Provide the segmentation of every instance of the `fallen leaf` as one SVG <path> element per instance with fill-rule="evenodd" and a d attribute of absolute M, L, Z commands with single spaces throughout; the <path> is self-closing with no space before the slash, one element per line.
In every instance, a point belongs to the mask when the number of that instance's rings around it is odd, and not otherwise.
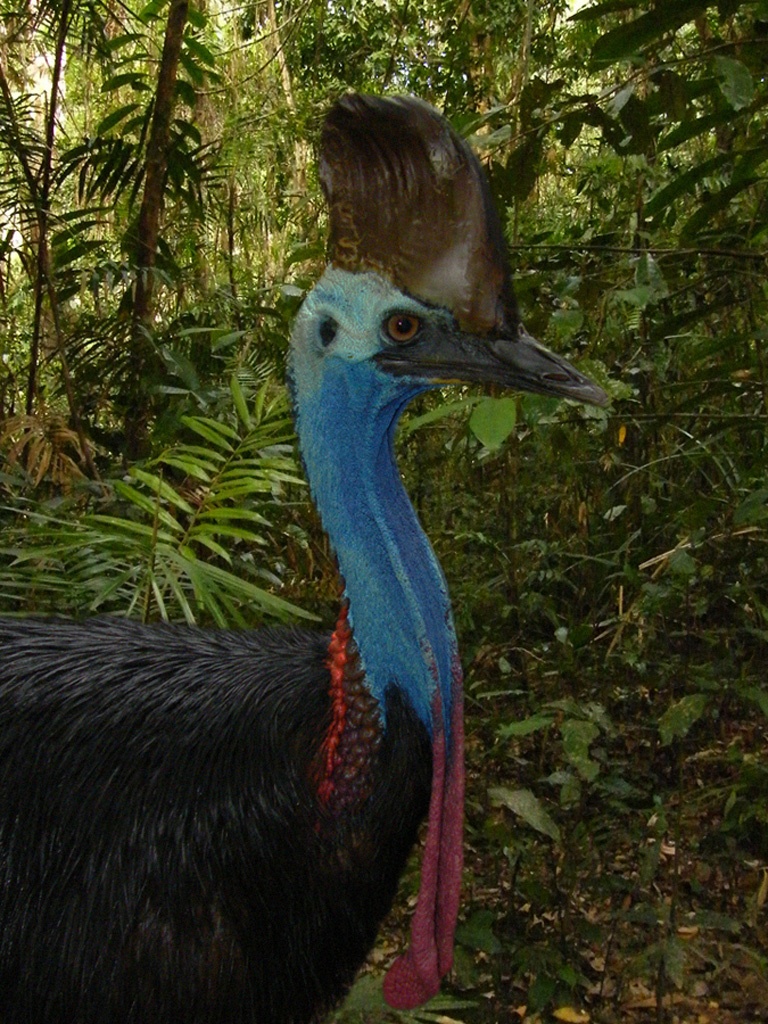
<path fill-rule="evenodd" d="M 558 1008 L 553 1011 L 554 1018 L 567 1024 L 587 1024 L 590 1020 L 589 1014 L 576 1008 L 568 1006 L 564 1006 Z"/>
<path fill-rule="evenodd" d="M 762 881 L 757 894 L 756 900 L 758 908 L 762 908 L 768 897 L 768 869 L 764 868 Z"/>

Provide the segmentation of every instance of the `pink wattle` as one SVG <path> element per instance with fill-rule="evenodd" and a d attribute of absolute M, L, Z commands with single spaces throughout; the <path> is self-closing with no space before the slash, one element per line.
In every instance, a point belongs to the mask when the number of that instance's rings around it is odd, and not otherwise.
<path fill-rule="evenodd" d="M 395 1009 L 412 1009 L 433 997 L 439 990 L 441 978 L 451 969 L 453 950 L 453 940 L 459 905 L 463 858 L 462 832 L 464 799 L 464 740 L 462 680 L 460 667 L 455 664 L 452 679 L 451 749 L 447 758 L 441 699 L 438 689 L 433 702 L 433 770 L 427 834 L 423 857 L 419 892 L 411 926 L 410 948 L 394 962 L 384 981 L 383 991 L 386 1002 Z"/>

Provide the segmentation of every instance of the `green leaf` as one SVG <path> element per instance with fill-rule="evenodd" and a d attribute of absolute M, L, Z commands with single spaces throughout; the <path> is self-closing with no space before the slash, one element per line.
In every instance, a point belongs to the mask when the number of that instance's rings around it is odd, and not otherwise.
<path fill-rule="evenodd" d="M 577 12 L 571 16 L 570 20 L 574 22 L 596 20 L 608 14 L 633 10 L 637 7 L 637 0 L 602 0 L 602 2 L 589 4 L 584 6 Z"/>
<path fill-rule="evenodd" d="M 499 168 L 494 175 L 494 181 L 499 191 L 522 201 L 526 199 L 535 186 L 538 179 L 538 172 L 541 153 L 541 140 L 538 132 L 534 132 L 510 154 L 503 168 Z"/>
<path fill-rule="evenodd" d="M 642 153 L 646 150 L 655 134 L 651 128 L 648 107 L 646 103 L 638 99 L 637 95 L 631 95 L 621 110 L 619 121 L 630 137 L 622 140 L 619 151 L 626 152 Z"/>
<path fill-rule="evenodd" d="M 498 449 L 514 429 L 517 421 L 517 399 L 512 397 L 498 399 L 488 398 L 481 400 L 473 411 L 469 421 L 470 428 L 480 442 L 490 450 Z"/>
<path fill-rule="evenodd" d="M 175 532 L 183 532 L 181 526 L 162 506 L 158 506 L 156 496 L 149 497 L 122 481 L 114 481 L 114 487 L 122 496 L 151 517 L 156 514 L 160 523 Z"/>
<path fill-rule="evenodd" d="M 108 527 L 113 531 L 129 535 L 133 535 L 137 538 L 151 539 L 154 534 L 153 526 L 149 524 L 136 522 L 116 516 L 98 514 L 88 517 L 85 521 L 86 525 L 93 523 L 104 527 Z M 101 537 L 97 536 L 90 537 L 88 542 L 92 544 L 103 543 L 108 543 L 113 539 L 108 533 Z M 160 539 L 173 540 L 173 536 L 160 534 Z M 151 502 L 149 508 L 154 512 L 154 506 Z M 173 526 L 178 527 L 176 521 L 172 520 Z M 119 490 L 116 482 L 115 487 Z"/>
<path fill-rule="evenodd" d="M 119 34 L 110 39 L 106 40 L 102 43 L 108 53 L 115 54 L 121 49 L 129 45 L 141 44 L 143 39 L 142 34 L 137 32 L 128 32 Z"/>
<path fill-rule="evenodd" d="M 182 498 L 176 490 L 156 474 L 151 474 L 133 465 L 129 471 L 129 475 L 147 486 L 155 499 L 159 496 L 166 501 L 187 513 L 192 514 L 194 510 L 190 504 Z"/>
<path fill-rule="evenodd" d="M 97 135 L 105 135 L 113 128 L 128 116 L 139 108 L 140 105 L 136 103 L 131 103 L 117 109 L 105 117 L 97 127 L 96 132 Z"/>
<path fill-rule="evenodd" d="M 272 484 L 267 480 L 256 480 L 244 478 L 240 478 L 230 483 L 221 483 L 216 489 L 217 501 L 231 500 L 236 501 L 251 495 L 269 493 L 272 489 Z"/>
<path fill-rule="evenodd" d="M 653 10 L 643 14 L 638 18 L 611 29 L 601 36 L 594 45 L 591 56 L 593 64 L 600 65 L 617 61 L 640 53 L 646 45 L 659 41 L 669 32 L 676 30 L 702 13 L 708 6 L 707 0 L 675 0 L 675 3 L 662 3 L 654 6 Z"/>
<path fill-rule="evenodd" d="M 680 240 L 688 241 L 694 239 L 700 231 L 707 232 L 712 230 L 715 215 L 728 207 L 736 196 L 745 190 L 753 187 L 758 179 L 748 178 L 733 183 L 713 193 L 686 222 L 680 230 Z"/>
<path fill-rule="evenodd" d="M 672 935 L 666 941 L 663 948 L 663 955 L 664 971 L 666 976 L 676 988 L 682 989 L 684 980 L 685 956 L 685 949 L 682 943 L 676 936 Z"/>
<path fill-rule="evenodd" d="M 584 321 L 584 314 L 582 310 L 574 308 L 560 308 L 553 313 L 550 319 L 550 324 L 556 336 L 560 339 L 566 340 L 570 338 L 574 333 L 580 329 Z"/>
<path fill-rule="evenodd" d="M 171 0 L 149 0 L 149 1 L 140 12 L 139 16 L 143 22 L 144 21 L 157 18 L 162 10 Z"/>
<path fill-rule="evenodd" d="M 200 530 L 194 531 L 194 540 L 203 546 L 229 564 L 233 561 L 228 551 L 220 544 L 210 536 Z"/>
<path fill-rule="evenodd" d="M 265 417 L 265 407 L 267 403 L 268 389 L 268 382 L 266 382 L 258 391 L 255 397 L 253 415 L 255 416 L 256 422 L 260 424 Z M 270 405 L 270 412 L 276 406 Z"/>
<path fill-rule="evenodd" d="M 768 719 L 768 690 L 758 687 L 750 687 L 741 691 L 743 697 L 757 705 L 764 716 Z"/>
<path fill-rule="evenodd" d="M 170 373 L 179 378 L 190 391 L 197 392 L 200 387 L 200 381 L 195 367 L 186 355 L 180 351 L 164 344 L 160 349 L 161 355 Z"/>
<path fill-rule="evenodd" d="M 497 734 L 500 738 L 505 739 L 514 736 L 525 736 L 550 726 L 554 720 L 552 716 L 538 714 L 531 716 L 526 719 L 500 726 L 497 730 Z"/>
<path fill-rule="evenodd" d="M 752 492 L 734 511 L 733 520 L 735 526 L 757 523 L 768 518 L 768 487 L 764 487 Z"/>
<path fill-rule="evenodd" d="M 678 548 L 672 554 L 669 559 L 669 567 L 672 572 L 681 577 L 691 577 L 696 573 L 697 567 L 696 561 L 684 548 Z"/>
<path fill-rule="evenodd" d="M 230 381 L 230 388 L 234 403 L 239 417 L 243 425 L 247 430 L 251 430 L 253 425 L 244 394 L 239 382 L 236 374 L 232 374 Z"/>
<path fill-rule="evenodd" d="M 599 734 L 599 729 L 591 722 L 581 720 L 567 719 L 562 722 L 560 729 L 563 741 L 563 749 L 568 760 L 585 781 L 593 781 L 599 773 L 599 764 L 589 757 L 589 747 L 592 742 Z"/>
<path fill-rule="evenodd" d="M 186 72 L 191 85 L 200 88 L 205 84 L 205 72 L 199 63 L 194 59 L 195 54 L 186 50 L 182 50 L 179 55 L 179 64 Z M 177 80 L 178 85 L 184 80 Z"/>
<path fill-rule="evenodd" d="M 687 695 L 671 705 L 658 721 L 659 731 L 663 745 L 667 745 L 675 738 L 682 738 L 686 736 L 690 729 L 702 716 L 709 702 L 708 696 L 704 692 Z"/>
<path fill-rule="evenodd" d="M 161 618 L 165 622 L 171 621 L 170 620 L 168 612 L 164 599 L 162 591 L 158 583 L 157 579 L 153 577 L 151 581 L 151 590 Z"/>
<path fill-rule="evenodd" d="M 645 211 L 648 216 L 652 216 L 667 208 L 676 198 L 687 198 L 692 194 L 694 185 L 703 178 L 733 159 L 733 155 L 729 153 L 723 153 L 700 163 L 686 171 L 677 175 L 669 182 L 655 192 L 648 200 L 645 207 Z"/>
<path fill-rule="evenodd" d="M 491 801 L 495 804 L 504 806 L 523 819 L 528 825 L 557 842 L 560 837 L 559 829 L 557 825 L 533 793 L 528 789 L 512 790 L 506 787 L 495 787 L 488 790 L 488 795 Z"/>
<path fill-rule="evenodd" d="M 231 594 L 241 599 L 255 602 L 258 606 L 282 619 L 288 619 L 296 617 L 318 622 L 318 616 L 303 609 L 262 589 L 247 581 L 217 566 L 205 563 L 197 562 L 201 577 L 206 577 L 226 590 Z M 183 565 L 186 561 L 180 554 L 172 553 Z"/>
<path fill-rule="evenodd" d="M 751 104 L 755 94 L 755 86 L 753 78 L 747 67 L 740 61 L 731 57 L 723 56 L 714 56 L 713 61 L 718 78 L 720 90 L 725 98 L 734 110 L 738 111 Z"/>
<path fill-rule="evenodd" d="M 175 577 L 171 576 L 167 579 L 167 583 L 172 592 L 177 603 L 181 610 L 186 622 L 190 625 L 194 625 L 196 621 L 193 610 L 190 605 L 183 587 Z"/>
<path fill-rule="evenodd" d="M 204 520 L 209 519 L 217 523 L 232 519 L 243 520 L 241 521 L 252 522 L 258 525 L 269 527 L 271 524 L 262 514 L 251 509 L 239 507 L 235 508 L 217 506 L 216 508 L 208 510 L 203 508 L 198 515 L 198 520 Z"/>
<path fill-rule="evenodd" d="M 197 100 L 197 94 L 194 87 L 188 82 L 181 78 L 178 78 L 175 86 L 179 99 L 190 108 L 194 108 Z M 175 155 L 178 156 L 178 151 Z"/>
<path fill-rule="evenodd" d="M 205 483 L 209 483 L 212 475 L 217 471 L 217 467 L 211 462 L 206 464 L 203 460 L 184 454 L 171 454 L 162 456 L 159 460 L 164 465 L 180 469 L 186 474 Z"/>
<path fill-rule="evenodd" d="M 191 122 L 182 118 L 175 118 L 172 123 L 173 127 L 183 139 L 191 141 L 195 147 L 202 145 L 202 137 L 199 128 Z M 194 167 L 189 161 L 188 155 L 181 150 L 174 155 L 182 160 L 187 161 L 185 165 L 188 174 L 195 174 L 199 173 Z"/>
<path fill-rule="evenodd" d="M 184 416 L 182 421 L 187 427 L 218 447 L 230 452 L 234 450 L 229 440 L 239 441 L 239 436 L 235 430 L 218 421 L 207 418 Z"/>
<path fill-rule="evenodd" d="M 649 292 L 649 301 L 658 301 L 668 296 L 669 292 L 665 279 L 657 262 L 649 252 L 645 251 L 637 262 L 635 276 L 635 282 L 638 287 L 647 287 Z"/>
<path fill-rule="evenodd" d="M 215 59 L 213 53 L 197 38 L 185 33 L 184 42 L 188 50 L 203 63 L 210 67 L 215 67 Z"/>
<path fill-rule="evenodd" d="M 658 145 L 659 152 L 666 151 L 681 145 L 692 138 L 699 137 L 706 138 L 714 128 L 733 121 L 733 112 L 726 107 L 714 113 L 684 120 L 669 131 L 661 136 Z"/>
<path fill-rule="evenodd" d="M 742 922 L 735 918 L 720 912 L 703 908 L 698 910 L 690 916 L 689 920 L 691 924 L 695 924 L 702 928 L 721 931 L 735 935 L 739 933 L 744 926 Z"/>
<path fill-rule="evenodd" d="M 639 309 L 645 309 L 651 300 L 651 289 L 646 285 L 641 285 L 631 289 L 619 289 L 613 293 L 613 299 L 619 301 L 623 301 Z"/>
<path fill-rule="evenodd" d="M 195 29 L 202 30 L 208 25 L 208 18 L 206 14 L 193 4 L 190 4 L 188 12 L 188 20 L 190 25 Z"/>
<path fill-rule="evenodd" d="M 496 955 L 502 951 L 502 945 L 492 930 L 496 915 L 491 909 L 483 908 L 475 911 L 462 923 L 458 927 L 456 931 L 456 941 L 471 950 L 484 952 L 490 955 Z"/>
<path fill-rule="evenodd" d="M 246 332 L 242 330 L 225 330 L 217 329 L 205 332 L 210 334 L 212 339 L 211 352 L 218 352 L 223 349 L 229 347 L 239 341 L 245 336 Z"/>
<path fill-rule="evenodd" d="M 213 521 L 197 524 L 189 533 L 190 539 L 198 540 L 202 543 L 206 542 L 206 538 L 212 535 L 247 541 L 251 543 L 259 543 L 261 539 L 259 535 L 242 527 L 225 524 L 226 523 Z M 228 553 L 224 553 L 225 560 L 230 563 L 231 559 Z M 216 509 L 217 513 L 222 510 Z"/>
<path fill-rule="evenodd" d="M 146 80 L 146 73 L 137 71 L 133 71 L 117 74 L 106 80 L 102 86 L 102 92 L 108 92 L 121 88 L 126 85 L 130 85 L 135 91 L 148 91 L 150 87 Z"/>
<path fill-rule="evenodd" d="M 437 422 L 454 414 L 464 413 L 484 399 L 479 396 L 468 396 L 454 401 L 444 402 L 423 414 L 416 416 L 411 416 L 406 413 L 402 418 L 400 430 L 403 435 L 407 436 L 426 425 Z"/>
<path fill-rule="evenodd" d="M 132 567 L 117 574 L 111 579 L 106 579 L 102 576 L 100 580 L 101 585 L 98 592 L 93 598 L 87 609 L 91 612 L 96 611 L 114 594 L 128 581 L 134 576 L 136 570 Z"/>

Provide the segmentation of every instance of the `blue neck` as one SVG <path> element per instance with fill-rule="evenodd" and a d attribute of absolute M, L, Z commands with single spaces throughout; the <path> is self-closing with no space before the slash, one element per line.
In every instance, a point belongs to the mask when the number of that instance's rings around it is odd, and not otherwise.
<path fill-rule="evenodd" d="M 370 361 L 353 362 L 329 357 L 311 387 L 303 388 L 302 360 L 292 357 L 290 369 L 300 445 L 314 500 L 335 550 L 350 606 L 350 620 L 365 668 L 367 682 L 384 714 L 386 690 L 394 686 L 404 691 L 432 736 L 434 695 L 439 686 L 446 732 L 451 715 L 451 679 L 458 652 L 445 578 L 407 496 L 394 459 L 393 437 L 401 409 L 423 388 L 418 382 L 393 379 Z"/>

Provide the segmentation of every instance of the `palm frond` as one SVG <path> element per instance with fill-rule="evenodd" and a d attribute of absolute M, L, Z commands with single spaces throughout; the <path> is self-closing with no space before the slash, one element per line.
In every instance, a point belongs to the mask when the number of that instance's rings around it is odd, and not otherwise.
<path fill-rule="evenodd" d="M 211 621 L 221 626 L 251 624 L 256 613 L 283 620 L 314 617 L 271 591 L 281 586 L 280 574 L 269 565 L 267 553 L 276 545 L 270 513 L 280 508 L 287 484 L 301 484 L 292 450 L 292 430 L 284 391 L 266 383 L 251 407 L 235 380 L 232 399 L 239 416 L 235 423 L 220 422 L 210 417 L 184 417 L 187 430 L 205 442 L 175 445 L 143 467 L 132 466 L 125 478 L 112 481 L 107 510 L 64 516 L 30 500 L 1 510 L 9 522 L 0 530 L 0 602 L 27 610 L 139 614 L 146 620 L 182 617 L 189 622 Z M 262 563 L 253 557 L 255 549 L 265 552 Z"/>

